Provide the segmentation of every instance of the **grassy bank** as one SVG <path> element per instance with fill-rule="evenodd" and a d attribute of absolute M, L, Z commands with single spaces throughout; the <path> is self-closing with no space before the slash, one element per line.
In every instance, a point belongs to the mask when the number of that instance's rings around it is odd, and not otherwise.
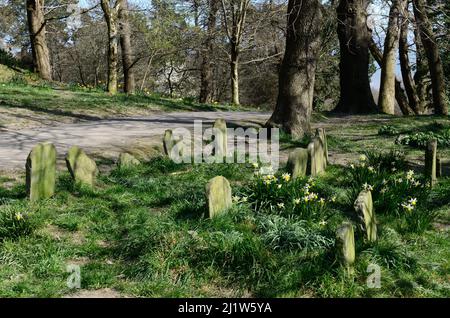
<path fill-rule="evenodd" d="M 450 250 L 449 233 L 441 227 L 448 227 L 450 206 L 450 179 L 444 179 L 432 190 L 404 193 L 395 185 L 389 198 L 390 206 L 379 196 L 382 177 L 391 180 L 407 176 L 398 160 L 399 170 L 394 173 L 385 169 L 382 158 L 370 157 L 368 164 L 377 167 L 375 175 L 370 175 L 356 162 L 356 168 L 331 166 L 322 177 L 293 181 L 279 173 L 276 180 L 266 186 L 265 178 L 255 175 L 252 165 L 177 165 L 162 157 L 126 170 L 113 169 L 110 173 L 101 175 L 97 188 L 91 189 L 74 186 L 67 173 L 59 173 L 57 194 L 54 198 L 35 204 L 27 202 L 23 182 L 0 181 L 1 212 L 0 227 L 2 240 L 0 244 L 0 296 L 21 296 L 56 297 L 74 293 L 66 285 L 68 264 L 80 265 L 81 271 L 81 289 L 86 290 L 112 289 L 124 296 L 177 297 L 203 296 L 310 297 L 450 297 L 448 281 Z M 334 231 L 343 220 L 354 220 L 353 203 L 355 194 L 367 180 L 372 183 L 379 230 L 379 241 L 374 244 L 365 243 L 362 231 L 356 230 L 357 256 L 354 276 L 349 277 L 336 259 L 334 248 Z M 204 188 L 206 181 L 218 174 L 231 180 L 235 204 L 230 212 L 213 220 L 206 218 Z M 398 203 L 407 200 L 413 193 L 420 197 L 417 210 L 437 214 L 435 219 L 421 228 L 408 224 L 408 216 Z M 367 266 L 372 263 L 381 266 L 381 289 L 367 288 Z M 292 199 L 303 197 L 307 183 L 309 191 L 318 195 L 315 201 L 297 206 Z M 421 175 L 413 175 L 420 181 Z"/>

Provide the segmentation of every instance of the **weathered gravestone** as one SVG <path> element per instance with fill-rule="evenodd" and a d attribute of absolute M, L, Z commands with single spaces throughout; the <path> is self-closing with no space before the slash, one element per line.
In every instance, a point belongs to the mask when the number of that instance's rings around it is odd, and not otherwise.
<path fill-rule="evenodd" d="M 54 193 L 55 189 L 56 171 L 56 149 L 54 145 L 50 143 L 40 143 L 31 150 L 26 162 L 26 183 L 27 195 L 31 201 L 36 201 L 42 199 L 50 198 Z"/>
<path fill-rule="evenodd" d="M 173 146 L 174 148 L 175 142 L 173 139 L 173 134 L 172 130 L 166 130 L 164 134 L 163 141 L 163 145 L 165 154 L 168 156 L 172 155 L 171 154 L 171 153 Z"/>
<path fill-rule="evenodd" d="M 441 177 L 450 176 L 450 159 L 444 158 L 437 158 L 436 163 L 436 175 L 437 177 Z"/>
<path fill-rule="evenodd" d="M 288 161 L 287 162 L 287 166 L 286 166 L 288 171 L 291 175 L 293 180 L 299 177 L 305 176 L 306 174 L 308 163 L 308 150 L 303 148 L 296 148 L 296 149 L 289 153 Z"/>
<path fill-rule="evenodd" d="M 328 154 L 327 135 L 326 137 L 325 129 L 323 128 L 317 128 L 316 131 L 316 137 L 318 137 L 321 139 L 323 146 L 324 155 L 325 159 L 325 167 L 326 167 L 329 161 Z"/>
<path fill-rule="evenodd" d="M 125 168 L 135 166 L 140 164 L 140 161 L 132 155 L 128 153 L 121 153 L 119 156 L 118 164 L 119 168 Z"/>
<path fill-rule="evenodd" d="M 91 186 L 94 186 L 96 178 L 98 171 L 97 166 L 94 160 L 87 156 L 85 152 L 77 146 L 72 146 L 69 150 L 65 158 L 67 167 L 72 177 L 76 183 L 80 183 Z"/>
<path fill-rule="evenodd" d="M 308 167 L 307 171 L 311 176 L 315 176 L 325 171 L 326 167 L 326 159 L 324 155 L 324 148 L 322 140 L 318 137 L 314 137 L 312 141 L 308 146 L 307 151 L 308 149 Z"/>
<path fill-rule="evenodd" d="M 217 176 L 208 181 L 206 188 L 206 196 L 209 214 L 210 218 L 227 210 L 232 206 L 232 202 L 231 189 L 230 184 L 228 180 L 222 176 Z"/>
<path fill-rule="evenodd" d="M 437 180 L 437 172 L 436 174 L 437 166 L 437 141 L 436 139 L 432 139 L 427 142 L 425 153 L 425 175 L 429 182 L 432 187 L 436 182 Z"/>
<path fill-rule="evenodd" d="M 370 242 L 375 242 L 377 239 L 377 229 L 376 220 L 373 208 L 372 196 L 370 190 L 364 190 L 359 193 L 357 198 L 354 203 L 354 207 L 357 214 L 363 225 L 363 227 L 366 233 L 367 239 Z"/>
<path fill-rule="evenodd" d="M 214 155 L 221 157 L 223 157 L 227 155 L 227 128 L 226 121 L 223 119 L 217 119 L 214 124 L 213 127 L 214 131 L 215 141 Z"/>
<path fill-rule="evenodd" d="M 348 222 L 344 222 L 336 231 L 336 245 L 338 256 L 341 262 L 347 269 L 349 273 L 353 272 L 352 266 L 355 261 L 355 247 L 354 232 L 353 225 Z"/>

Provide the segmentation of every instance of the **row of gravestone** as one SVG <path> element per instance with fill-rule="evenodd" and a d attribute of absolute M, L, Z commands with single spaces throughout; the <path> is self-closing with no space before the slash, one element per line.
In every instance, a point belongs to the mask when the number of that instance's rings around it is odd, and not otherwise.
<path fill-rule="evenodd" d="M 223 157 L 227 155 L 227 146 L 228 142 L 227 129 L 227 125 L 225 119 L 216 119 L 213 125 L 214 132 L 215 138 L 215 142 L 214 155 Z M 163 145 L 164 153 L 168 156 L 172 158 L 172 153 L 173 149 L 177 144 L 177 155 L 183 154 L 183 148 L 184 144 L 180 143 L 174 139 L 173 131 L 169 129 L 165 131 L 163 138 Z"/>
<path fill-rule="evenodd" d="M 327 139 L 325 131 L 323 128 L 317 128 L 315 135 L 312 140 L 308 145 L 307 148 L 297 148 L 289 153 L 287 164 L 286 168 L 291 175 L 293 179 L 307 175 L 315 176 L 325 171 L 328 163 L 328 150 Z"/>
<path fill-rule="evenodd" d="M 56 175 L 56 162 L 57 154 L 55 146 L 52 143 L 47 142 L 36 145 L 31 151 L 26 162 L 26 183 L 27 195 L 31 201 L 35 201 L 52 197 L 55 193 Z M 97 166 L 94 160 L 89 157 L 81 148 L 74 146 L 69 149 L 66 155 L 65 159 L 68 170 L 71 176 L 75 182 L 89 186 L 94 186 L 98 172 Z M 140 162 L 130 154 L 124 153 L 119 156 L 119 166 L 126 166 L 138 164 Z"/>

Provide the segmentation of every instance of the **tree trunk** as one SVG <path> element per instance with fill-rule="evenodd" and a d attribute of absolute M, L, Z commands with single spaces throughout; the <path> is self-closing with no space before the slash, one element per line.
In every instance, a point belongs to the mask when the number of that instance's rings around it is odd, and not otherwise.
<path fill-rule="evenodd" d="M 133 53 L 131 43 L 131 34 L 129 21 L 128 4 L 128 0 L 121 0 L 119 12 L 120 38 L 120 43 L 122 55 L 122 61 L 124 76 L 124 89 L 125 93 L 130 94 L 134 94 L 135 88 L 135 80 L 133 66 Z"/>
<path fill-rule="evenodd" d="M 419 114 L 424 114 L 431 104 L 431 97 L 429 94 L 429 90 L 428 88 L 430 80 L 429 79 L 429 70 L 425 56 L 424 51 L 420 38 L 417 26 L 414 29 L 416 50 L 415 54 L 416 70 L 413 77 L 417 90 L 417 94 L 419 99 L 419 103 L 418 108 Z"/>
<path fill-rule="evenodd" d="M 399 106 L 399 107 L 404 115 L 409 115 L 414 114 L 414 112 L 409 105 L 408 102 L 407 96 L 404 91 L 401 85 L 401 83 L 396 77 L 395 80 L 395 98 Z M 381 66 L 382 62 L 383 54 L 374 41 L 372 37 L 369 45 L 370 51 L 377 64 Z"/>
<path fill-rule="evenodd" d="M 408 53 L 409 51 L 407 35 L 408 37 L 408 25 L 409 25 L 407 17 L 403 17 L 401 29 L 400 33 L 399 46 L 399 57 L 400 63 L 403 82 L 408 99 L 410 107 L 413 109 L 415 114 L 420 114 L 419 104 L 420 103 L 415 84 L 412 75 Z"/>
<path fill-rule="evenodd" d="M 337 8 L 338 24 L 337 31 L 340 44 L 340 100 L 336 108 L 336 111 L 347 113 L 367 113 L 376 111 L 376 107 L 370 87 L 369 74 L 369 48 L 370 34 L 367 27 L 367 15 L 366 11 L 370 0 L 341 0 Z"/>
<path fill-rule="evenodd" d="M 404 12 L 405 0 L 393 0 L 389 14 L 389 20 L 384 45 L 383 57 L 381 65 L 381 77 L 378 104 L 379 109 L 384 113 L 395 115 L 395 78 L 396 56 L 400 30 L 400 13 Z"/>
<path fill-rule="evenodd" d="M 240 105 L 239 94 L 239 74 L 238 70 L 239 62 L 239 48 L 235 45 L 232 42 L 231 46 L 231 50 L 230 69 L 231 85 L 232 93 L 232 104 L 235 105 Z"/>
<path fill-rule="evenodd" d="M 207 29 L 207 35 L 203 47 L 201 67 L 201 77 L 199 103 L 211 103 L 213 99 L 214 92 L 213 81 L 213 63 L 212 58 L 214 51 L 214 43 L 216 22 L 217 18 L 217 14 L 219 7 L 219 0 L 209 0 L 208 16 Z"/>
<path fill-rule="evenodd" d="M 434 109 L 436 114 L 443 115 L 448 115 L 447 101 L 445 89 L 445 80 L 442 63 L 439 53 L 439 49 L 433 32 L 432 27 L 425 10 L 425 0 L 413 0 L 414 13 L 421 40 L 428 62 L 429 69 L 430 71 Z"/>
<path fill-rule="evenodd" d="M 101 6 L 103 10 L 107 26 L 108 32 L 108 76 L 107 91 L 111 94 L 117 94 L 118 80 L 117 72 L 118 62 L 118 44 L 119 40 L 118 27 L 118 10 L 120 6 L 120 0 L 116 0 L 116 1 L 113 7 L 110 7 L 108 0 L 101 0 Z"/>
<path fill-rule="evenodd" d="M 296 138 L 300 138 L 305 134 L 310 132 L 310 120 L 312 109 L 316 66 L 321 42 L 320 34 L 322 18 L 321 3 L 317 0 L 289 0 L 286 42 L 286 49 L 279 75 L 279 90 L 277 102 L 275 109 L 266 126 L 274 126 L 279 127 Z"/>
<path fill-rule="evenodd" d="M 52 80 L 52 73 L 49 54 L 49 51 L 46 40 L 46 33 L 44 11 L 44 0 L 26 0 L 27 19 L 33 59 L 33 66 L 34 72 L 38 73 L 41 78 L 45 80 Z"/>

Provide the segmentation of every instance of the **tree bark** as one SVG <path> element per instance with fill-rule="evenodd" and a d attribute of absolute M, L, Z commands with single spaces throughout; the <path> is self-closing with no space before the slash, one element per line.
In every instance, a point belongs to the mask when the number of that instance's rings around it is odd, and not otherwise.
<path fill-rule="evenodd" d="M 214 43 L 217 14 L 219 7 L 219 0 L 209 0 L 208 9 L 207 33 L 205 41 L 203 45 L 201 68 L 201 77 L 200 90 L 199 103 L 211 103 L 213 99 L 214 94 L 213 79 L 213 63 L 212 58 L 214 51 Z"/>
<path fill-rule="evenodd" d="M 124 89 L 125 93 L 130 94 L 134 94 L 135 88 L 135 80 L 133 66 L 133 52 L 131 44 L 131 33 L 129 21 L 128 6 L 128 0 L 121 0 L 121 4 L 119 10 L 119 16 L 118 14 L 120 29 L 120 43 L 122 55 L 122 63 L 124 75 Z"/>
<path fill-rule="evenodd" d="M 26 0 L 27 19 L 33 59 L 33 69 L 43 80 L 52 80 L 52 73 L 50 61 L 49 51 L 46 40 L 46 33 L 44 11 L 44 0 Z"/>
<path fill-rule="evenodd" d="M 320 35 L 322 18 L 321 3 L 317 0 L 289 0 L 286 42 L 286 48 L 279 75 L 279 90 L 277 102 L 274 112 L 266 125 L 271 126 L 279 127 L 296 138 L 300 138 L 305 134 L 310 132 L 310 121 L 312 110 L 315 76 L 318 55 L 321 43 L 321 39 Z"/>
<path fill-rule="evenodd" d="M 381 65 L 381 77 L 378 104 L 379 109 L 384 113 L 395 115 L 395 78 L 396 56 L 400 30 L 400 13 L 404 12 L 405 0 L 393 0 L 389 14 L 389 20 L 384 45 L 383 57 Z"/>
<path fill-rule="evenodd" d="M 341 0 L 337 8 L 338 24 L 337 31 L 340 44 L 340 100 L 335 110 L 339 112 L 350 113 L 367 113 L 376 111 L 376 107 L 370 87 L 369 72 L 369 48 L 370 34 L 367 27 L 367 8 L 370 0 Z"/>
<path fill-rule="evenodd" d="M 108 0 L 101 0 L 101 6 L 104 13 L 105 20 L 107 25 L 108 33 L 108 76 L 107 91 L 111 94 L 117 94 L 118 80 L 117 72 L 118 62 L 118 44 L 119 40 L 118 23 L 118 13 L 120 6 L 120 0 L 116 0 L 111 8 Z"/>
<path fill-rule="evenodd" d="M 408 25 L 409 25 L 407 17 L 403 17 L 402 22 L 400 34 L 399 45 L 399 57 L 402 76 L 403 82 L 408 99 L 410 107 L 413 109 L 415 114 L 421 114 L 419 107 L 420 102 L 414 80 L 413 80 L 408 53 L 409 53 L 408 40 L 407 38 L 408 34 Z"/>
<path fill-rule="evenodd" d="M 432 27 L 425 10 L 425 0 L 413 0 L 414 13 L 417 27 L 419 31 L 420 37 L 428 62 L 428 66 L 430 71 L 434 109 L 435 113 L 441 115 L 448 115 L 447 99 L 445 89 L 445 80 L 442 63 L 439 53 L 439 49 L 434 34 Z"/>
<path fill-rule="evenodd" d="M 232 43 L 231 44 L 230 73 L 232 92 L 232 104 L 235 105 L 240 105 L 239 92 L 239 69 L 238 71 L 239 63 L 239 50 L 238 46 Z"/>
<path fill-rule="evenodd" d="M 410 106 L 409 107 L 407 96 L 404 91 L 401 85 L 401 83 L 396 77 L 395 80 L 395 98 L 398 104 L 400 109 L 404 115 L 409 115 L 414 114 L 413 108 L 412 110 Z M 373 39 L 372 37 L 369 45 L 370 51 L 374 59 L 377 63 L 377 64 L 381 66 L 383 55 L 381 51 L 378 47 Z"/>

